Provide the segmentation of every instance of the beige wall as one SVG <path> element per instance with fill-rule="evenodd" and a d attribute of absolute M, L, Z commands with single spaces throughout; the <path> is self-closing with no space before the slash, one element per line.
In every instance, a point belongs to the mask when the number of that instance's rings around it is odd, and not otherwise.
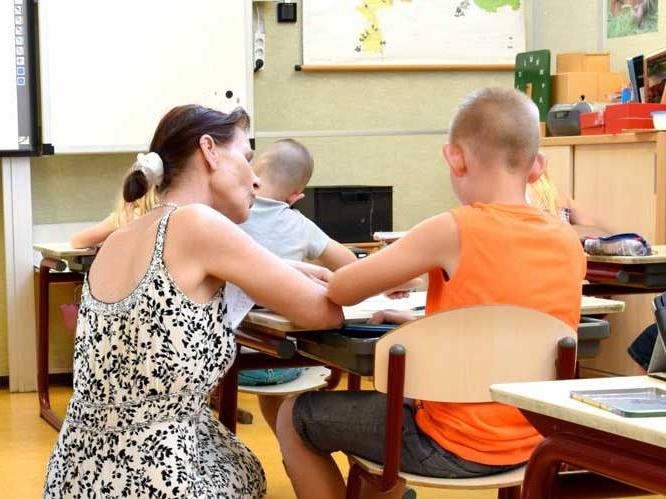
<path fill-rule="evenodd" d="M 402 230 L 433 214 L 456 205 L 440 153 L 444 137 L 436 135 L 407 134 L 396 136 L 377 136 L 376 132 L 391 130 L 445 129 L 459 99 L 472 89 L 489 85 L 513 85 L 513 72 L 388 72 L 307 74 L 293 71 L 294 65 L 301 62 L 301 24 L 276 24 L 274 3 L 263 2 L 257 4 L 265 16 L 267 35 L 267 55 L 265 68 L 255 75 L 255 128 L 259 152 L 276 137 L 293 136 L 306 144 L 314 153 L 316 168 L 311 185 L 361 184 L 394 186 L 394 229 Z M 66 155 L 32 160 L 33 218 L 35 224 L 56 223 L 96 220 L 104 217 L 112 207 L 122 176 L 132 160 L 131 155 Z M 540 0 L 538 47 L 552 47 L 555 52 L 569 50 L 595 50 L 597 37 L 597 0 Z M 53 371 L 62 371 L 71 365 L 71 335 L 63 329 L 59 319 L 57 305 L 72 300 L 72 286 L 55 286 L 52 302 L 53 326 L 53 346 L 50 357 Z M 7 375 L 6 345 L 5 290 L 2 286 L 0 296 L 0 375 Z M 346 133 L 350 136 L 301 137 L 298 131 Z M 532 21 L 528 4 L 528 44 Z"/>

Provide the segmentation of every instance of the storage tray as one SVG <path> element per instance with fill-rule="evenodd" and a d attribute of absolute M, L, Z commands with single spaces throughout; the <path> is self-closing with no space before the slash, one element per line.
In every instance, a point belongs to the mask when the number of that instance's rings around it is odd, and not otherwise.
<path fill-rule="evenodd" d="M 572 391 L 570 395 L 573 399 L 581 401 L 610 412 L 626 417 L 651 417 L 666 416 L 666 391 L 655 387 L 649 387 L 645 388 L 614 389 L 600 390 L 592 390 Z"/>

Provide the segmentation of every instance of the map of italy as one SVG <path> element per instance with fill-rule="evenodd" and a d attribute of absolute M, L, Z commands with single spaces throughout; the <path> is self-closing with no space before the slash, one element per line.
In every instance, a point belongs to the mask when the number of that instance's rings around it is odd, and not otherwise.
<path fill-rule="evenodd" d="M 378 18 L 379 11 L 393 6 L 396 0 L 361 0 L 355 9 L 365 18 L 365 25 L 363 30 L 358 39 L 358 44 L 355 48 L 355 52 L 374 53 L 382 53 L 386 42 L 383 35 Z M 508 6 L 515 10 L 520 8 L 521 0 L 472 0 L 478 7 L 490 13 L 496 13 L 499 8 Z M 465 11 L 469 8 L 470 0 L 462 0 L 455 12 L 455 17 L 461 17 L 465 15 Z M 405 3 L 411 3 L 413 0 L 399 0 Z"/>

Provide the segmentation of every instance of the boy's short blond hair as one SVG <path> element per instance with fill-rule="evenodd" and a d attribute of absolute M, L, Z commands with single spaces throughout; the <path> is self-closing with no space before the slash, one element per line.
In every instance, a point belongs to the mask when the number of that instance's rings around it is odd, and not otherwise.
<path fill-rule="evenodd" d="M 539 147 L 539 116 L 537 106 L 523 93 L 511 88 L 490 87 L 482 89 L 465 97 L 452 121 L 449 132 L 449 143 L 466 144 L 479 161 L 483 163 L 501 161 L 511 169 L 527 169 L 532 166 Z"/>
<path fill-rule="evenodd" d="M 293 139 L 283 139 L 269 145 L 258 161 L 256 169 L 256 173 L 264 180 L 283 191 L 287 195 L 294 193 L 300 193 L 308 183 L 313 173 L 314 163 L 312 156 L 306 147 Z"/>

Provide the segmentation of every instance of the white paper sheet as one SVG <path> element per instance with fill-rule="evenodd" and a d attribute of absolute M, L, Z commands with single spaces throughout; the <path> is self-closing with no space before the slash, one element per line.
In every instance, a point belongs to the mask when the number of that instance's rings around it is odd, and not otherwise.
<path fill-rule="evenodd" d="M 225 305 L 227 309 L 227 319 L 232 329 L 236 329 L 241 322 L 252 308 L 255 304 L 250 297 L 239 287 L 231 283 L 227 282 L 225 287 L 224 296 Z"/>

